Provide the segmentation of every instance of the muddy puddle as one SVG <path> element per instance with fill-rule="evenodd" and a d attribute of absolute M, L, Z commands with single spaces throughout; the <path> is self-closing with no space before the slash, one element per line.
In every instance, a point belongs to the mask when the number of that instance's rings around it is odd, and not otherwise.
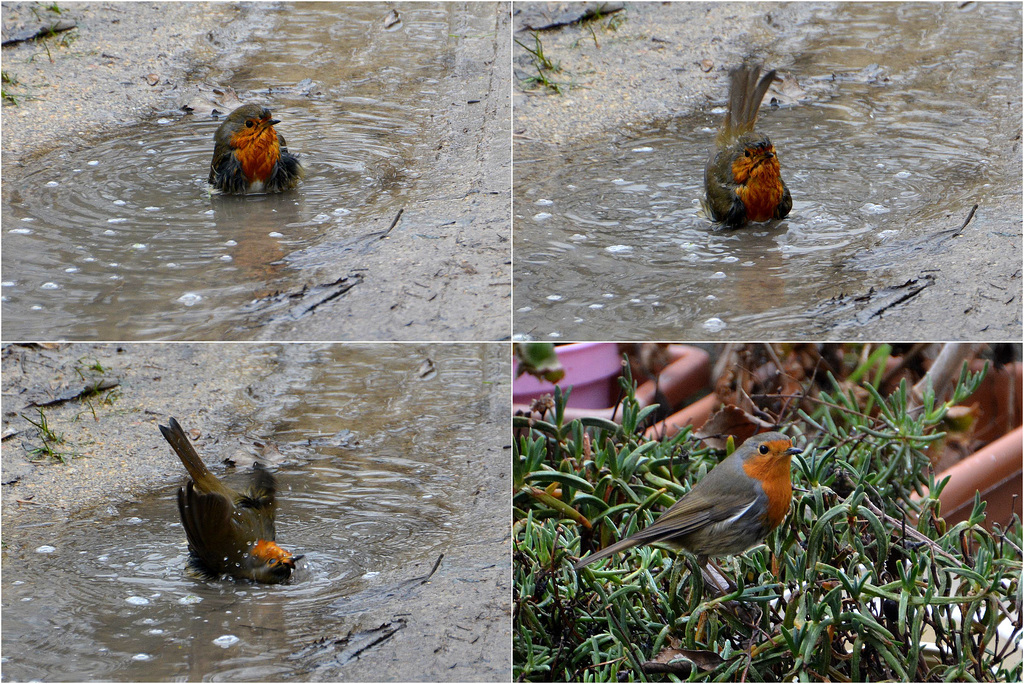
<path fill-rule="evenodd" d="M 1020 216 L 1019 128 L 1021 63 L 1020 5 L 859 4 L 831 8 L 807 26 L 792 27 L 779 47 L 792 47 L 797 59 L 763 58 L 771 66 L 783 61 L 800 86 L 782 85 L 780 108 L 762 108 L 758 127 L 774 141 L 795 206 L 787 220 L 732 231 L 716 229 L 701 214 L 702 172 L 714 135 L 725 113 L 722 106 L 684 118 L 647 123 L 607 141 L 593 142 L 562 150 L 536 142 L 517 142 L 515 152 L 515 333 L 522 338 L 621 339 L 719 339 L 739 331 L 747 339 L 824 335 L 848 318 L 829 312 L 830 298 L 885 289 L 923 275 L 901 268 L 910 255 L 933 254 L 939 260 L 945 248 L 936 231 L 958 229 L 976 203 L 981 226 L 994 218 L 1014 224 Z M 1000 239 L 1019 239 L 1019 235 L 991 236 L 994 256 Z M 717 100 L 724 105 L 726 78 Z"/>
<path fill-rule="evenodd" d="M 275 27 L 254 37 L 256 48 L 242 57 L 227 50 L 220 56 L 221 68 L 235 72 L 230 82 L 242 101 L 266 103 L 281 122 L 276 128 L 308 169 L 300 190 L 274 196 L 210 197 L 206 183 L 217 121 L 207 116 L 175 114 L 136 126 L 80 154 L 54 153 L 36 160 L 34 170 L 2 188 L 4 339 L 234 339 L 255 337 L 255 300 L 305 285 L 303 274 L 290 264 L 290 255 L 305 249 L 305 270 L 341 257 L 379 238 L 409 199 L 435 192 L 422 168 L 438 143 L 428 131 L 436 112 L 428 105 L 451 66 L 451 36 L 463 31 L 479 38 L 477 20 L 493 31 L 493 6 L 475 10 L 444 3 L 396 4 L 398 22 L 387 21 L 393 6 L 376 3 L 302 3 L 266 7 Z M 316 251 L 317 246 L 330 231 L 351 238 L 353 244 Z M 358 279 L 358 259 L 354 257 L 353 278 Z"/>
<path fill-rule="evenodd" d="M 102 504 L 73 522 L 24 529 L 5 519 L 6 544 L 3 566 L 3 679 L 61 681 L 276 680 L 351 677 L 350 665 L 362 668 L 361 678 L 409 680 L 440 677 L 452 657 L 475 667 L 480 682 L 508 678 L 507 639 L 487 647 L 497 654 L 487 661 L 458 648 L 405 667 L 394 663 L 397 640 L 404 636 L 423 648 L 424 613 L 444 615 L 454 607 L 473 606 L 464 623 L 509 619 L 462 595 L 443 593 L 455 577 L 492 593 L 488 606 L 507 601 L 508 590 L 464 558 L 458 547 L 491 548 L 477 536 L 479 523 L 501 526 L 502 506 L 493 506 L 493 520 L 481 520 L 480 511 L 469 512 L 467 502 L 487 477 L 479 472 L 507 469 L 507 431 L 492 418 L 507 407 L 508 356 L 504 348 L 465 345 L 446 348 L 407 345 L 398 347 L 321 347 L 291 354 L 308 357 L 301 366 L 285 366 L 252 397 L 250 429 L 262 436 L 273 415 L 273 440 L 284 461 L 277 467 L 278 489 L 277 539 L 283 547 L 306 556 L 288 584 L 267 586 L 229 580 L 203 581 L 187 574 L 185 535 L 177 516 L 175 494 L 185 475 L 128 505 Z M 210 465 L 241 451 L 253 438 L 243 426 L 236 434 L 200 436 L 195 445 Z M 250 474 L 215 464 L 214 471 L 236 487 L 245 487 Z M 430 583 L 420 582 L 442 553 L 446 556 Z M 507 554 L 487 560 L 507 575 Z"/>

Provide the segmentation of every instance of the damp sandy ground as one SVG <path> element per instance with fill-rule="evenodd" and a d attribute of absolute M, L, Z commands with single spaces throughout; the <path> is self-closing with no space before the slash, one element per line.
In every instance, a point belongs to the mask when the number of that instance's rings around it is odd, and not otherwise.
<path fill-rule="evenodd" d="M 508 681 L 510 605 L 507 529 L 499 521 L 508 503 L 509 358 L 504 345 L 430 345 L 372 346 L 243 344 L 75 344 L 43 347 L 10 345 L 3 348 L 3 558 L 5 590 L 31 593 L 36 580 L 26 568 L 40 566 L 39 546 L 55 544 L 55 562 L 70 563 L 69 574 L 80 573 L 89 590 L 68 593 L 54 574 L 54 596 L 64 596 L 74 614 L 94 614 L 96 632 L 67 634 L 60 642 L 40 644 L 35 662 L 61 668 L 68 655 L 53 660 L 52 651 L 80 647 L 86 652 L 125 629 L 122 620 L 91 603 L 125 607 L 123 590 L 134 583 L 136 594 L 171 597 L 184 588 L 215 601 L 224 582 L 202 587 L 182 578 L 181 538 L 172 493 L 185 475 L 156 427 L 175 415 L 219 477 L 245 478 L 218 460 L 258 455 L 282 458 L 278 479 L 287 484 L 280 495 L 278 537 L 305 549 L 314 570 L 288 588 L 297 604 L 324 611 L 325 596 L 334 597 L 322 617 L 288 624 L 286 642 L 267 631 L 268 646 L 287 649 L 297 640 L 306 646 L 287 659 L 289 670 L 307 680 Z M 429 493 L 392 521 L 393 556 L 417 557 L 406 530 L 422 528 L 424 549 L 441 543 L 445 557 L 431 582 L 398 591 L 406 579 L 428 573 L 437 551 L 421 562 L 363 555 L 358 548 L 331 551 L 330 545 L 353 533 L 374 545 L 368 530 L 386 521 L 366 493 L 332 505 L 304 503 L 326 489 L 341 491 L 365 477 L 370 482 L 397 466 L 380 491 L 390 491 L 404 468 L 419 461 L 430 467 L 420 476 Z M 33 620 L 19 611 L 5 605 L 5 658 L 26 659 L 11 644 L 31 645 L 35 632 L 14 633 Z M 51 431 L 65 439 L 54 447 L 67 462 L 32 454 L 44 441 L 28 419 L 39 422 L 38 405 L 62 397 L 68 400 L 42 408 Z M 182 667 L 163 644 L 147 670 L 134 670 L 137 681 L 168 679 Z M 407 412 L 467 417 L 473 424 L 457 429 L 420 421 L 403 429 L 394 420 Z M 77 547 L 110 554 L 114 576 L 123 575 L 130 584 L 107 588 L 111 577 Z M 346 415 L 326 420 L 339 409 L 300 403 L 305 389 L 337 398 Z M 443 511 L 442 527 L 426 525 L 413 514 L 418 508 Z M 355 469 L 336 484 L 325 485 L 325 467 L 336 465 Z M 339 364 L 366 369 L 344 381 L 328 380 Z M 384 622 L 401 628 L 374 647 L 372 631 Z M 372 635 L 357 658 L 340 643 L 360 636 Z M 418 453 L 403 454 L 390 440 L 414 439 Z M 68 398 L 104 380 L 108 388 L 88 397 Z M 125 548 L 118 528 L 127 525 L 139 545 Z M 98 527 L 92 546 L 73 531 Z M 313 434 L 319 446 L 304 447 L 294 435 Z M 380 385 L 389 376 L 395 385 L 375 393 L 360 384 Z M 319 549 L 299 539 L 306 535 L 324 535 Z M 230 657 L 214 647 L 211 657 L 229 666 Z M 295 518 L 300 516 L 318 520 L 304 531 Z M 57 609 L 38 595 L 35 610 Z M 172 619 L 153 601 L 155 620 Z M 132 677 L 128 668 L 99 678 Z M 268 452 L 254 446 L 256 440 L 277 445 Z M 422 397 L 397 388 L 407 386 L 421 387 Z M 312 426 L 303 424 L 307 413 L 319 416 Z M 376 572 L 361 578 L 364 562 Z M 377 457 L 375 444 L 392 445 Z M 125 566 L 116 561 L 121 555 L 134 559 Z M 352 595 L 337 587 L 362 587 Z M 260 592 L 239 584 L 236 592 Z M 343 633 L 323 631 L 344 624 Z M 275 592 L 266 600 L 288 599 Z"/>
<path fill-rule="evenodd" d="M 410 202 L 394 230 L 378 240 L 396 214 L 391 211 L 366 223 L 367 238 L 354 259 L 350 233 L 327 234 L 311 251 L 298 250 L 289 255 L 289 265 L 298 272 L 289 285 L 258 301 L 244 332 L 231 335 L 237 339 L 507 339 L 511 297 L 509 204 L 511 103 L 508 64 L 510 52 L 508 5 L 495 3 L 468 9 L 467 40 L 453 40 L 450 70 L 438 82 L 428 106 L 436 113 L 426 135 L 439 143 L 428 172 L 435 195 Z M 37 41 L 24 42 L 3 48 L 4 72 L 14 81 L 4 84 L 3 126 L 3 183 L 14 184 L 37 169 L 43 156 L 49 163 L 114 137 L 130 134 L 138 123 L 160 117 L 181 118 L 183 105 L 192 107 L 196 116 L 232 99 L 232 80 L 247 77 L 247 58 L 260 51 L 280 20 L 271 4 L 119 3 L 68 5 L 59 15 L 37 3 L 3 4 L 5 36 L 31 25 L 74 20 L 78 27 Z M 321 291 L 344 277 L 358 286 L 325 298 Z M 380 3 L 381 22 L 394 5 Z M 207 339 L 186 334 L 168 338 Z"/>
<path fill-rule="evenodd" d="M 545 56 L 561 68 L 548 77 L 560 86 L 561 94 L 525 81 L 538 73 L 531 57 L 521 45 L 514 45 L 514 156 L 557 158 L 599 149 L 605 142 L 640 137 L 646 126 L 723 105 L 727 70 L 744 60 L 762 61 L 787 73 L 810 37 L 804 23 L 822 7 L 799 3 L 611 3 L 625 6 L 625 11 L 538 32 Z M 923 231 L 936 237 L 903 247 L 899 257 L 900 276 L 881 289 L 846 292 L 839 300 L 821 302 L 814 331 L 781 329 L 778 338 L 876 339 L 895 335 L 903 339 L 1018 339 L 1021 334 L 1021 207 L 1019 194 L 999 204 L 987 203 L 961 233 L 950 239 L 971 213 L 971 205 L 952 207 Z M 1009 186 L 1021 186 L 1020 101 L 1017 97 L 999 116 L 1000 170 Z M 524 26 L 544 24 L 545 18 L 570 17 L 601 3 L 514 3 L 514 40 L 536 50 L 534 37 Z M 566 318 L 563 339 L 627 339 L 629 330 L 573 329 Z M 543 340 L 550 322 L 532 321 L 515 313 L 514 334 Z M 865 268 L 872 268 L 873 255 L 850 255 Z M 725 336 L 749 337 L 739 327 L 726 329 Z M 522 301 L 517 293 L 514 308 L 537 306 L 535 301 Z M 571 170 L 561 181 L 571 183 Z M 723 339 L 718 333 L 708 339 Z"/>

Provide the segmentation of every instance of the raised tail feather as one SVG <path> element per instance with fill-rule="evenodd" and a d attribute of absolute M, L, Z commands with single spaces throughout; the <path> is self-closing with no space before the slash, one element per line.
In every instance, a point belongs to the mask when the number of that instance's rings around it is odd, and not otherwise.
<path fill-rule="evenodd" d="M 761 103 L 768 89 L 776 76 L 776 70 L 769 71 L 758 80 L 761 66 L 740 66 L 730 72 L 730 89 L 728 111 L 720 136 L 727 142 L 742 134 L 753 130 Z"/>

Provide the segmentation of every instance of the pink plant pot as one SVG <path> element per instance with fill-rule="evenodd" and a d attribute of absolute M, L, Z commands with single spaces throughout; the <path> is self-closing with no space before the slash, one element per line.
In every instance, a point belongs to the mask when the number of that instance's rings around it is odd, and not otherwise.
<path fill-rule="evenodd" d="M 556 353 L 565 371 L 565 377 L 557 384 L 564 389 L 571 386 L 572 390 L 567 406 L 579 408 L 600 408 L 609 406 L 616 399 L 618 387 L 617 380 L 622 370 L 622 357 L 615 344 L 595 343 L 576 343 L 556 347 Z M 556 385 L 525 374 L 513 381 L 513 403 L 518 404 L 528 404 L 533 400 L 545 394 L 553 394 Z"/>
<path fill-rule="evenodd" d="M 668 349 L 672 361 L 660 373 L 657 384 L 652 379 L 637 386 L 636 397 L 642 407 L 654 403 L 657 390 L 661 391 L 670 404 L 674 405 L 706 387 L 710 379 L 710 356 L 700 348 L 683 345 L 670 345 Z M 597 343 L 605 353 L 614 354 L 617 362 L 616 373 L 608 379 L 607 392 L 604 402 L 588 407 L 576 403 L 577 387 L 573 387 L 565 417 L 567 421 L 583 417 L 600 417 L 619 422 L 622 415 L 615 405 L 619 397 L 618 378 L 622 370 L 622 357 L 616 344 Z M 514 411 L 527 411 L 531 399 L 553 391 L 554 386 L 549 383 L 534 383 L 550 388 L 534 394 L 520 394 L 518 378 L 513 385 Z M 572 384 L 570 369 L 566 366 L 566 376 L 559 384 L 564 387 Z M 558 351 L 574 347 L 594 346 L 595 343 L 559 346 Z"/>

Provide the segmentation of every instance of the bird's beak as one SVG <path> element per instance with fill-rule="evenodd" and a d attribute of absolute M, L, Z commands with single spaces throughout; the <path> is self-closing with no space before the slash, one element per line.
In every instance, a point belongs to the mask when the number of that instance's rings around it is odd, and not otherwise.
<path fill-rule="evenodd" d="M 802 453 L 802 449 L 796 447 L 792 447 L 788 449 L 787 449 L 785 453 L 791 456 L 795 455 L 800 454 Z"/>
<path fill-rule="evenodd" d="M 280 120 L 276 120 L 272 119 L 266 123 L 266 125 L 271 126 L 280 123 Z"/>

